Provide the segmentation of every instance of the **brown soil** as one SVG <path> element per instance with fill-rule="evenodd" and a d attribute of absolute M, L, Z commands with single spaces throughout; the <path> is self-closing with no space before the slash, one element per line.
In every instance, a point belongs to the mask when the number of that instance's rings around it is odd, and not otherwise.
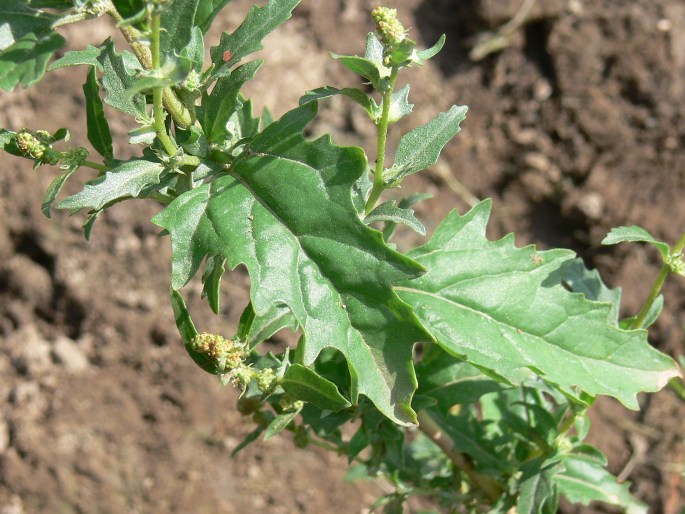
<path fill-rule="evenodd" d="M 0 485 L 0 513 L 228 513 L 363 512 L 383 490 L 382 484 L 343 484 L 346 461 L 324 452 L 296 450 L 286 438 L 257 443 L 233 460 L 228 454 L 251 428 L 235 410 L 236 395 L 194 366 L 180 345 L 168 304 L 169 247 L 148 220 L 156 210 L 153 203 L 111 209 L 97 222 L 91 242 L 83 241 L 79 218 L 57 213 L 50 222 L 40 214 L 41 197 L 54 172 L 42 169 L 34 173 L 24 161 L 8 157 L 0 179 Z M 605 249 L 599 243 L 611 226 L 640 224 L 662 239 L 674 242 L 685 223 L 685 94 L 685 7 L 681 0 L 538 0 L 527 23 L 511 35 L 509 46 L 475 63 L 467 57 L 478 38 L 509 21 L 521 0 L 398 0 L 391 5 L 399 8 L 417 41 L 427 46 L 446 32 L 447 47 L 431 64 L 409 73 L 415 112 L 402 126 L 404 131 L 456 103 L 471 107 L 463 132 L 447 148 L 439 165 L 404 188 L 429 189 L 436 197 L 418 208 L 431 231 L 450 208 L 467 209 L 467 196 L 456 187 L 460 184 L 475 197 L 494 197 L 493 238 L 515 230 L 519 243 L 571 247 L 602 272 L 609 284 L 624 287 L 624 314 L 635 313 L 660 266 L 655 252 L 637 245 Z M 367 13 L 374 3 L 366 0 L 304 0 L 293 19 L 267 41 L 268 60 L 250 94 L 279 115 L 295 105 L 300 92 L 323 84 L 354 85 L 354 78 L 328 57 L 327 51 L 360 53 L 370 24 Z M 644 399 L 641 413 L 628 412 L 611 400 L 599 400 L 590 439 L 609 455 L 610 469 L 634 483 L 633 491 L 657 513 L 678 514 L 685 504 L 684 469 L 685 403 L 668 390 Z M 38 88 L 0 95 L 0 127 L 70 128 L 75 142 L 85 144 L 81 87 L 84 70 L 70 69 L 52 73 Z M 334 99 L 324 107 L 314 130 L 332 132 L 339 143 L 363 144 L 373 154 L 372 130 L 366 118 L 343 99 Z M 652 331 L 653 344 L 675 357 L 683 355 L 685 281 L 675 279 L 666 288 L 666 312 Z M 237 272 L 228 283 L 223 317 L 215 318 L 198 305 L 199 289 L 191 284 L 189 294 L 200 325 L 230 331 L 245 302 L 246 276 Z M 96 20 L 69 32 L 80 45 L 100 43 L 109 26 Z M 246 12 L 248 1 L 234 1 L 218 29 L 231 30 Z M 119 118 L 111 125 L 124 154 L 128 122 Z M 566 506 L 564 512 L 605 512 Z M 407 233 L 402 244 L 419 242 Z"/>

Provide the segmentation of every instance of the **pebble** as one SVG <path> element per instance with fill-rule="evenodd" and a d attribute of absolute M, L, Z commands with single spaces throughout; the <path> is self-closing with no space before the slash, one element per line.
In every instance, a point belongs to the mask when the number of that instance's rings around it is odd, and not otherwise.
<path fill-rule="evenodd" d="M 89 364 L 88 360 L 82 348 L 74 341 L 64 336 L 60 336 L 55 342 L 52 349 L 52 356 L 56 363 L 60 365 L 66 370 L 72 372 L 81 372 L 88 368 Z"/>

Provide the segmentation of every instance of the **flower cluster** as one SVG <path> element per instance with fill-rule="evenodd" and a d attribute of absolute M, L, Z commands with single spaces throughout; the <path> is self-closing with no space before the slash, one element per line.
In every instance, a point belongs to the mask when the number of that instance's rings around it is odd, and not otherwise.
<path fill-rule="evenodd" d="M 377 30 L 379 34 L 382 43 L 387 47 L 397 47 L 406 37 L 406 31 L 402 24 L 397 18 L 397 10 L 385 7 L 377 7 L 372 11 L 371 15 L 377 26 Z"/>

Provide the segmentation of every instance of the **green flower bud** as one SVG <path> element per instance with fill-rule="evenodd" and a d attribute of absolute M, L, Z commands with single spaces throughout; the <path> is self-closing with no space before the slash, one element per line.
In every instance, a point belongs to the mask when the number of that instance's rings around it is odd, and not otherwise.
<path fill-rule="evenodd" d="M 272 368 L 267 368 L 259 371 L 257 378 L 257 382 L 259 390 L 266 394 L 271 393 L 275 387 L 277 382 L 276 374 Z"/>
<path fill-rule="evenodd" d="M 371 14 L 376 24 L 378 33 L 382 42 L 387 49 L 393 48 L 399 45 L 406 37 L 406 31 L 402 24 L 397 18 L 397 10 L 385 7 L 378 7 L 373 10 Z"/>
<path fill-rule="evenodd" d="M 27 130 L 25 130 L 18 133 L 15 140 L 18 147 L 25 156 L 40 160 L 44 155 L 47 148 L 34 134 Z"/>

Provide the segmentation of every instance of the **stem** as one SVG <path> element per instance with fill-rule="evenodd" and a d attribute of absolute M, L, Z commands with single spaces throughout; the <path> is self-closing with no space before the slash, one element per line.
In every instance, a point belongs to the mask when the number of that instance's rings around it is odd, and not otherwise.
<path fill-rule="evenodd" d="M 672 272 L 669 263 L 665 262 L 653 284 L 649 294 L 642 308 L 639 312 L 635 319 L 630 325 L 629 329 L 638 329 L 643 328 L 643 325 L 656 299 L 659 295 L 667 277 Z M 680 238 L 672 250 L 672 255 L 679 255 L 685 247 L 685 232 Z"/>
<path fill-rule="evenodd" d="M 109 168 L 105 165 L 86 160 L 85 160 L 80 163 L 81 168 L 82 167 L 87 167 L 93 169 L 94 169 L 100 172 L 107 171 Z"/>
<path fill-rule="evenodd" d="M 176 154 L 177 148 L 168 135 L 166 130 L 165 121 L 165 114 L 162 100 L 163 92 L 161 87 L 155 87 L 153 90 L 153 111 L 154 125 L 157 135 L 164 147 L 166 152 L 170 155 Z M 161 16 L 157 13 L 153 13 L 151 17 L 151 38 L 150 47 L 152 59 L 152 69 L 153 73 L 157 73 L 161 66 L 160 59 L 160 44 Z"/>
<path fill-rule="evenodd" d="M 419 411 L 417 415 L 419 423 L 419 429 L 435 443 L 448 457 L 453 462 L 456 467 L 468 476 L 472 483 L 482 491 L 493 504 L 500 498 L 503 492 L 501 486 L 494 480 L 475 471 L 475 467 L 466 456 L 455 449 L 455 444 L 451 438 L 446 434 L 435 420 L 425 411 Z"/>
<path fill-rule="evenodd" d="M 368 215 L 373 209 L 384 189 L 383 178 L 383 172 L 385 168 L 385 158 L 389 117 L 390 105 L 397 75 L 398 69 L 395 65 L 392 69 L 388 86 L 382 94 L 382 112 L 381 119 L 378 125 L 377 152 L 376 167 L 374 173 L 374 183 L 369 197 L 365 206 L 365 215 Z"/>
<path fill-rule="evenodd" d="M 193 124 L 195 120 L 192 112 L 186 107 L 185 107 L 176 94 L 171 88 L 164 88 L 162 92 L 163 105 L 170 114 L 177 125 L 183 127 L 187 127 Z M 140 42 L 140 32 L 133 27 L 129 26 L 120 26 L 119 29 L 144 68 L 148 70 L 154 69 L 152 53 L 150 48 Z M 115 22 L 120 25 L 124 20 L 110 0 L 102 0 L 106 11 Z"/>

